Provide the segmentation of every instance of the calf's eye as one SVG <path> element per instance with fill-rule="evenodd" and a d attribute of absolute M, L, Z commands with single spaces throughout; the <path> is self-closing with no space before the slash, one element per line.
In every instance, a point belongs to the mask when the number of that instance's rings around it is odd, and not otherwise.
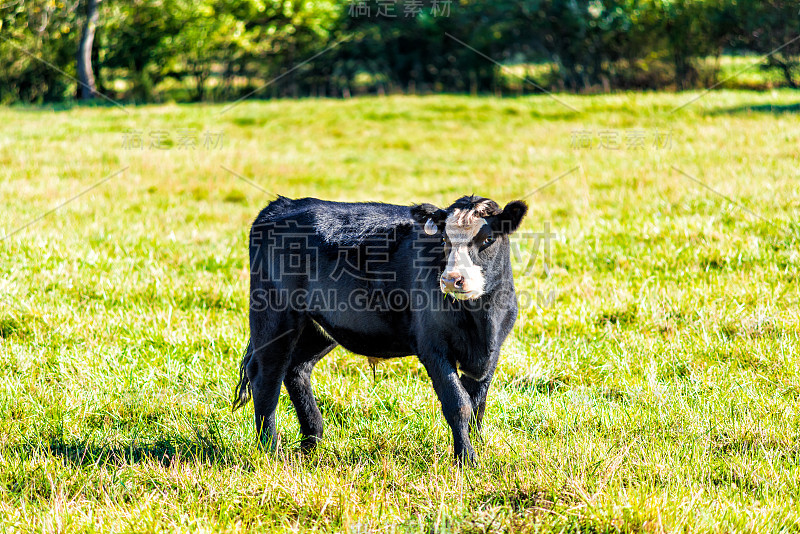
<path fill-rule="evenodd" d="M 494 238 L 490 236 L 491 237 L 488 237 L 483 241 L 482 246 L 487 246 L 493 243 L 495 239 Z"/>

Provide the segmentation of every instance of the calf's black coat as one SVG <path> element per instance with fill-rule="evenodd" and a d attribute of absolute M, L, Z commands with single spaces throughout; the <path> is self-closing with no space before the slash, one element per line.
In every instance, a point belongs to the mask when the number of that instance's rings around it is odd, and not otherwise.
<path fill-rule="evenodd" d="M 473 460 L 475 453 L 469 438 L 470 423 L 479 433 L 487 394 L 503 342 L 516 320 L 517 308 L 510 259 L 509 236 L 518 226 L 528 207 L 518 200 L 501 209 L 491 200 L 473 196 L 461 198 L 444 210 L 426 203 L 412 207 L 377 203 L 338 203 L 309 198 L 294 200 L 280 197 L 265 207 L 252 224 L 249 247 L 251 271 L 250 306 L 250 340 L 241 365 L 234 408 L 242 406 L 253 396 L 256 432 L 262 444 L 273 448 L 277 442 L 275 415 L 281 384 L 285 385 L 300 422 L 304 449 L 312 448 L 322 436 L 323 426 L 310 381 L 313 366 L 338 344 L 355 353 L 375 358 L 417 355 L 429 374 L 454 438 L 454 453 L 459 460 Z M 485 274 L 484 294 L 473 300 L 458 300 L 442 294 L 439 283 L 449 243 L 445 227 L 449 216 L 478 207 L 486 223 L 479 243 L 470 244 L 469 255 Z"/>

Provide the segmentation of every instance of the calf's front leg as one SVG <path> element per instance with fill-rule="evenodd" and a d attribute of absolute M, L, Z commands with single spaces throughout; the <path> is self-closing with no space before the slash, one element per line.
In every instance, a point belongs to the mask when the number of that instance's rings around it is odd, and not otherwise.
<path fill-rule="evenodd" d="M 473 410 L 473 406 L 470 396 L 464 388 L 456 370 L 445 357 L 439 356 L 437 357 L 419 357 L 432 381 L 433 387 L 440 401 L 444 416 L 453 433 L 455 458 L 460 463 L 474 463 L 476 456 L 469 437 L 469 425 Z"/>

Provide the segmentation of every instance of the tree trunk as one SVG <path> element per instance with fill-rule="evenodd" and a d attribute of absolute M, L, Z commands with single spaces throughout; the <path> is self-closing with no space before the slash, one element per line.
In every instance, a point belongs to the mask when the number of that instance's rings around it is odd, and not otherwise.
<path fill-rule="evenodd" d="M 95 79 L 92 68 L 92 50 L 96 27 L 98 20 L 98 4 L 99 0 L 86 0 L 86 19 L 77 55 L 77 71 L 80 84 L 80 98 L 84 100 L 93 98 L 97 94 Z"/>

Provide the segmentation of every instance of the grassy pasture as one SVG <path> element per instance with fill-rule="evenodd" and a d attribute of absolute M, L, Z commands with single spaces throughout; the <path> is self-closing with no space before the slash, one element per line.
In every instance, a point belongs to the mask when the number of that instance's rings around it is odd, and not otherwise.
<path fill-rule="evenodd" d="M 800 94 L 789 92 L 757 93 L 711 92 L 685 108 L 670 112 L 701 93 L 559 97 L 568 107 L 545 96 L 505 99 L 451 96 L 245 102 L 235 107 L 166 105 L 129 108 L 0 108 L 0 234 L 12 232 L 109 176 L 115 176 L 0 242 L 0 530 L 41 532 L 184 531 L 492 532 L 787 532 L 800 530 L 800 365 L 799 343 L 800 201 Z M 490 392 L 478 468 L 461 472 L 452 466 L 450 435 L 424 370 L 413 357 L 381 364 L 375 380 L 366 360 L 337 348 L 315 370 L 315 389 L 326 424 L 326 439 L 318 452 L 306 459 L 298 452 L 298 425 L 285 392 L 277 412 L 284 451 L 277 459 L 255 449 L 250 408 L 231 414 L 230 403 L 246 332 L 248 224 L 274 193 L 344 200 L 447 203 L 471 191 L 503 202 L 526 196 L 531 208 L 523 231 L 557 233 L 548 257 L 533 238 L 519 240 L 522 259 L 537 253 L 529 270 L 517 261 L 517 289 L 535 297 L 524 305 Z"/>

